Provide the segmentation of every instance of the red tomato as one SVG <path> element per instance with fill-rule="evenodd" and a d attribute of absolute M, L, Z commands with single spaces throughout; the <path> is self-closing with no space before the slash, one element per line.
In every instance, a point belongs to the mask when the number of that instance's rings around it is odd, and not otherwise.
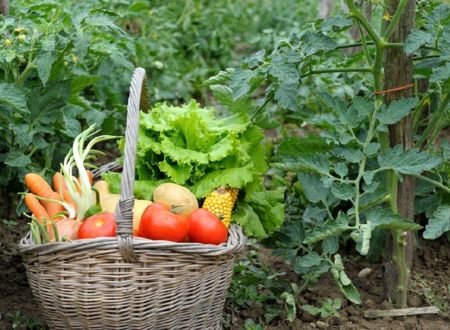
<path fill-rule="evenodd" d="M 189 230 L 189 225 L 188 220 L 184 217 L 170 212 L 170 206 L 162 203 L 156 202 L 147 207 L 142 215 L 139 227 L 139 236 L 155 240 L 165 240 L 177 242 L 181 242 L 185 240 Z"/>
<path fill-rule="evenodd" d="M 192 242 L 202 243 L 207 244 L 215 244 L 217 245 L 226 242 L 228 237 L 228 231 L 226 227 L 214 214 L 207 210 L 202 208 L 199 208 L 191 213 L 188 217 L 189 225 L 189 237 Z"/>
<path fill-rule="evenodd" d="M 116 228 L 117 226 L 114 213 L 100 213 L 91 216 L 84 220 L 81 225 L 78 232 L 78 238 L 81 239 L 87 238 L 106 237 L 116 237 Z"/>

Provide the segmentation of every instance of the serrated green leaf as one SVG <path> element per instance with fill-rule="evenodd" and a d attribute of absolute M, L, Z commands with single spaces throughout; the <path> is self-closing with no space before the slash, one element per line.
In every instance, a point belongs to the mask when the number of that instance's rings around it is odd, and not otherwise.
<path fill-rule="evenodd" d="M 426 44 L 430 44 L 432 42 L 433 38 L 431 34 L 429 32 L 421 30 L 414 29 L 408 36 L 405 42 L 405 46 L 404 50 L 407 55 L 409 55 L 413 53 L 419 49 L 421 47 Z"/>
<path fill-rule="evenodd" d="M 309 56 L 317 53 L 323 51 L 327 51 L 335 49 L 337 45 L 335 41 L 329 37 L 325 35 L 320 32 L 315 32 L 307 31 L 302 37 L 303 45 L 302 49 L 305 53 L 305 56 Z"/>
<path fill-rule="evenodd" d="M 388 149 L 377 157 L 380 168 L 391 169 L 403 174 L 418 174 L 432 169 L 440 164 L 441 164 L 441 159 L 428 153 L 419 151 L 416 147 L 405 151 L 404 152 L 402 146 L 398 145 L 393 148 Z"/>
<path fill-rule="evenodd" d="M 325 187 L 321 181 L 319 176 L 309 173 L 299 173 L 298 176 L 300 182 L 306 197 L 310 201 L 314 203 L 321 201 L 326 201 L 330 191 L 330 189 Z"/>
<path fill-rule="evenodd" d="M 448 80 L 450 77 L 450 62 L 445 65 L 446 66 L 441 66 L 437 68 L 433 69 L 433 73 L 430 78 L 429 81 L 432 82 L 439 82 Z"/>
<path fill-rule="evenodd" d="M 310 155 L 314 154 L 318 152 L 323 153 L 331 149 L 331 146 L 326 143 L 325 140 L 315 135 L 309 135 L 306 137 L 301 138 L 297 137 L 290 137 L 284 140 L 278 148 L 277 152 L 277 156 L 282 159 L 283 157 L 287 157 L 287 158 L 298 155 Z"/>
<path fill-rule="evenodd" d="M 329 173 L 330 169 L 330 165 L 327 156 L 323 154 L 316 154 L 316 155 L 290 156 L 286 155 L 282 157 L 283 163 L 276 163 L 272 165 L 275 167 L 280 168 L 295 172 L 309 172 L 321 174 Z"/>
<path fill-rule="evenodd" d="M 349 229 L 347 224 L 336 223 L 331 221 L 327 223 L 327 224 L 315 227 L 313 231 L 308 233 L 304 241 L 305 244 L 312 244 L 317 242 L 322 241 L 330 237 L 337 236 L 341 235 L 341 234 Z"/>
<path fill-rule="evenodd" d="M 243 96 L 249 92 L 251 87 L 251 83 L 250 82 L 252 78 L 256 76 L 256 74 L 254 71 L 237 68 L 231 75 L 230 87 L 232 90 L 233 100 L 236 100 Z"/>
<path fill-rule="evenodd" d="M 408 231 L 412 231 L 421 230 L 422 226 L 402 217 L 397 214 L 393 214 L 389 209 L 379 206 L 374 208 L 367 212 L 367 224 L 374 228 L 392 229 L 396 229 Z"/>
<path fill-rule="evenodd" d="M 0 83 L 0 103 L 4 103 L 11 106 L 20 112 L 24 113 L 28 113 L 30 112 L 27 107 L 25 96 L 24 92 L 23 92 L 13 84 L 4 83 Z"/>
<path fill-rule="evenodd" d="M 323 31 L 330 31 L 339 32 L 344 30 L 352 26 L 353 22 L 349 19 L 341 16 L 342 15 L 337 15 L 337 16 L 325 19 L 325 20 L 321 22 L 320 26 Z"/>
<path fill-rule="evenodd" d="M 442 235 L 446 232 L 450 231 L 450 205 L 445 204 L 438 207 L 433 214 L 425 228 L 423 235 L 424 239 L 436 239 Z"/>
<path fill-rule="evenodd" d="M 390 125 L 396 123 L 409 114 L 413 108 L 417 105 L 419 99 L 415 98 L 407 98 L 394 101 L 387 107 L 382 108 L 382 109 L 378 115 L 378 120 L 383 124 Z"/>
<path fill-rule="evenodd" d="M 230 112 L 249 112 L 253 107 L 251 100 L 247 97 L 241 97 L 235 101 L 232 94 L 233 93 L 232 89 L 226 86 L 222 85 L 211 85 L 210 88 L 212 90 L 213 94 L 220 102 L 222 104 L 226 106 Z"/>
<path fill-rule="evenodd" d="M 374 105 L 372 101 L 366 97 L 356 96 L 353 100 L 353 105 L 361 115 L 366 116 L 374 112 Z"/>
<path fill-rule="evenodd" d="M 316 266 L 320 265 L 321 261 L 321 259 L 317 252 L 312 252 L 302 256 L 301 256 L 297 258 L 295 263 L 297 266 L 298 267 L 305 267 L 305 268 L 309 267 Z"/>
<path fill-rule="evenodd" d="M 84 24 L 88 27 L 93 27 L 97 29 L 99 28 L 102 29 L 112 32 L 119 36 L 124 37 L 126 37 L 126 33 L 117 25 L 111 19 L 108 15 L 103 14 L 92 11 L 89 16 L 85 17 Z"/>
<path fill-rule="evenodd" d="M 293 84 L 298 84 L 299 79 L 300 77 L 298 71 L 294 65 L 290 63 L 285 62 L 283 58 L 280 56 L 275 55 L 272 59 L 271 64 L 269 68 L 269 74 L 275 78 L 281 83 L 290 86 L 291 90 Z"/>
<path fill-rule="evenodd" d="M 56 54 L 53 52 L 46 51 L 44 52 L 40 52 L 37 56 L 35 60 L 35 65 L 36 63 L 38 75 L 43 85 L 45 86 L 49 79 L 53 64 L 55 62 L 56 58 Z"/>
<path fill-rule="evenodd" d="M 285 83 L 283 82 L 277 86 L 274 96 L 274 98 L 281 107 L 293 111 L 297 109 L 297 99 L 298 83 Z"/>
<path fill-rule="evenodd" d="M 352 185 L 348 183 L 343 183 L 334 181 L 332 185 L 331 190 L 332 194 L 339 199 L 344 200 L 349 200 L 353 198 L 355 194 L 355 187 Z"/>
<path fill-rule="evenodd" d="M 262 62 L 264 61 L 265 54 L 265 50 L 264 49 L 256 52 L 245 58 L 243 62 L 247 64 L 250 69 L 252 69 L 256 67 Z"/>
<path fill-rule="evenodd" d="M 343 147 L 338 147 L 340 148 L 335 148 L 332 153 L 338 157 L 339 157 L 351 163 L 357 163 L 361 161 L 363 159 L 364 155 L 362 151 L 358 149 L 349 148 Z"/>

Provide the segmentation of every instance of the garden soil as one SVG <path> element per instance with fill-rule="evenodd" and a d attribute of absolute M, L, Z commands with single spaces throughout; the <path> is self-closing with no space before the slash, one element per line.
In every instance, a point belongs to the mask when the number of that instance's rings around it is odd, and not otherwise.
<path fill-rule="evenodd" d="M 367 309 L 389 309 L 393 307 L 384 298 L 382 264 L 371 264 L 358 257 L 348 255 L 346 263 L 346 269 L 361 294 L 363 304 L 359 306 L 344 302 L 342 307 L 339 311 L 339 317 L 335 316 L 320 320 L 305 312 L 298 312 L 297 319 L 292 323 L 275 320 L 264 328 L 268 330 L 325 329 L 366 329 L 389 330 L 405 329 L 438 330 L 450 329 L 450 322 L 447 315 L 436 315 L 373 319 L 369 320 L 363 317 L 363 312 Z M 44 329 L 42 317 L 32 296 L 30 288 L 27 283 L 25 271 L 16 247 L 19 240 L 25 232 L 27 227 L 23 222 L 15 225 L 8 225 L 2 222 L 0 226 L 0 330 L 14 329 Z M 409 301 L 409 305 L 416 307 L 429 305 L 430 294 L 427 302 L 423 292 L 432 290 L 437 293 L 438 303 L 450 305 L 448 286 L 450 282 L 450 244 L 445 238 L 437 241 L 421 241 L 422 247 L 417 250 L 412 278 L 412 283 Z M 328 276 L 324 276 L 315 288 L 302 294 L 299 298 L 300 304 L 310 304 L 319 306 L 323 300 L 328 297 L 335 298 L 340 297 L 332 278 Z M 255 307 L 235 313 L 231 317 L 231 329 L 241 329 L 246 319 L 261 317 L 262 310 Z M 279 259 L 270 255 L 270 251 L 260 248 L 259 253 L 262 262 L 274 269 L 288 271 L 286 265 Z M 374 271 L 367 277 L 362 279 L 358 278 L 358 274 L 365 266 L 370 268 Z M 296 280 L 295 275 L 289 273 L 287 280 Z M 226 311 L 231 311 L 227 306 Z"/>

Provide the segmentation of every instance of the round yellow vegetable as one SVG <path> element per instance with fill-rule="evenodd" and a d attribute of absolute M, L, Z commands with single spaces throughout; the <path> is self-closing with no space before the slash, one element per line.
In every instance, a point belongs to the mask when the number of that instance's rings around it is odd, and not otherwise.
<path fill-rule="evenodd" d="M 160 185 L 154 190 L 153 195 L 153 201 L 165 203 L 170 205 L 172 212 L 185 216 L 189 215 L 193 211 L 198 208 L 198 202 L 195 196 L 186 188 L 180 185 L 172 183 L 165 183 Z"/>

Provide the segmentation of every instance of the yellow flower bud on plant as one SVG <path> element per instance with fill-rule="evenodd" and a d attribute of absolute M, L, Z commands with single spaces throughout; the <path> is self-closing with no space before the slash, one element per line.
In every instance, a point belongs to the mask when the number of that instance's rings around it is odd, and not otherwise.
<path fill-rule="evenodd" d="M 3 42 L 6 47 L 7 47 L 12 45 L 12 41 L 9 39 L 5 39 L 4 42 Z"/>

